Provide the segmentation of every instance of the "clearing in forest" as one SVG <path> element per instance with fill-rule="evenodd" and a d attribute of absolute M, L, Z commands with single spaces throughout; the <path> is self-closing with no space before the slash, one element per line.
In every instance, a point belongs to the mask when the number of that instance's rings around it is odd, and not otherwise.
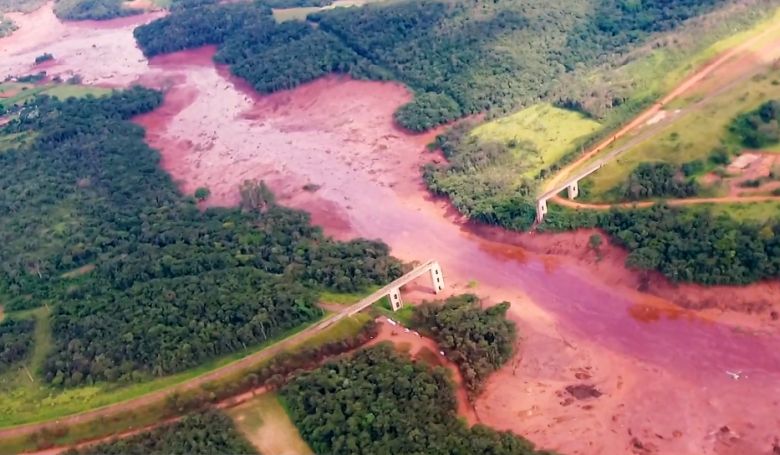
<path fill-rule="evenodd" d="M 279 23 L 293 20 L 304 21 L 309 14 L 325 10 L 341 7 L 360 7 L 367 4 L 381 2 L 387 0 L 337 0 L 329 5 L 320 7 L 316 6 L 309 6 L 285 8 L 276 8 L 272 9 L 274 19 Z"/>
<path fill-rule="evenodd" d="M 568 152 L 575 148 L 579 141 L 597 131 L 602 125 L 580 113 L 556 107 L 548 103 L 540 103 L 505 117 L 487 122 L 475 128 L 471 133 L 481 140 L 516 144 L 513 148 L 515 158 L 521 160 L 527 167 L 523 175 L 533 178 L 540 170 L 558 161 Z"/>
<path fill-rule="evenodd" d="M 233 419 L 238 428 L 253 445 L 264 455 L 308 455 L 313 453 L 301 436 L 298 430 L 292 422 L 280 402 L 276 394 L 272 393 L 264 393 L 226 412 Z"/>

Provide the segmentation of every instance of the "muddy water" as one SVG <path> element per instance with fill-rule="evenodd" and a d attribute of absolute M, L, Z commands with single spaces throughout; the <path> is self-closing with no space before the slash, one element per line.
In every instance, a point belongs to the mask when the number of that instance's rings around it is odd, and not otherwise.
<path fill-rule="evenodd" d="M 433 135 L 410 135 L 393 127 L 392 113 L 411 96 L 401 85 L 328 77 L 287 92 L 262 97 L 212 64 L 213 48 L 185 52 L 147 62 L 133 44 L 131 32 L 134 25 L 154 18 L 150 15 L 102 23 L 100 27 L 59 23 L 46 7 L 32 15 L 14 18 L 22 27 L 20 34 L 0 40 L 0 75 L 27 72 L 35 56 L 45 51 L 56 55 L 50 74 L 77 73 L 93 84 L 125 85 L 135 81 L 167 89 L 164 107 L 136 120 L 148 129 L 147 140 L 163 154 L 162 164 L 187 194 L 202 185 L 211 188 L 210 205 L 234 205 L 238 200 L 237 184 L 247 179 L 265 179 L 284 203 L 308 210 L 325 231 L 341 238 L 360 236 L 385 240 L 397 256 L 409 261 L 434 258 L 441 261 L 451 293 L 471 290 L 491 299 L 514 301 L 511 313 L 524 337 L 518 357 L 489 383 L 486 393 L 477 403 L 477 417 L 485 423 L 526 434 L 541 445 L 570 453 L 630 453 L 639 444 L 672 454 L 726 453 L 716 431 L 726 425 L 765 452 L 780 425 L 780 357 L 777 333 L 759 336 L 738 332 L 726 325 L 691 317 L 638 318 L 636 309 L 647 297 L 607 280 L 596 271 L 563 257 L 533 254 L 511 243 L 487 240 L 466 227 L 444 202 L 430 198 L 420 182 L 419 165 L 437 157 L 423 150 Z M 596 382 L 606 394 L 590 403 L 565 404 L 560 391 L 567 385 L 584 381 Z M 317 185 L 317 191 L 303 191 L 305 184 Z M 738 381 L 725 371 L 742 371 Z M 48 24 L 44 31 L 36 23 Z"/>

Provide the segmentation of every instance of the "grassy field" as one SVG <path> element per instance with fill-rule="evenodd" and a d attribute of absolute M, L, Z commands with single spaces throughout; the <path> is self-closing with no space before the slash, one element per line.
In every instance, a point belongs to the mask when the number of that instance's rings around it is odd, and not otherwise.
<path fill-rule="evenodd" d="M 7 107 L 22 103 L 33 96 L 45 94 L 62 99 L 66 99 L 70 97 L 80 97 L 88 95 L 100 96 L 110 93 L 110 89 L 82 85 L 60 84 L 47 84 L 37 85 L 26 83 L 5 82 L 7 83 L 0 83 L 0 105 Z"/>
<path fill-rule="evenodd" d="M 711 204 L 702 206 L 702 209 L 709 209 L 715 214 L 725 214 L 737 219 L 748 221 L 763 222 L 775 220 L 780 216 L 780 202 L 759 202 L 761 203 L 739 204 Z"/>
<path fill-rule="evenodd" d="M 579 113 L 555 107 L 547 103 L 541 103 L 522 110 L 508 116 L 484 123 L 475 128 L 471 133 L 481 140 L 505 143 L 512 141 L 522 145 L 515 148 L 518 159 L 528 166 L 523 175 L 533 178 L 540 170 L 559 160 L 568 152 L 575 148 L 581 140 L 597 131 L 601 125 L 597 122 Z"/>
<path fill-rule="evenodd" d="M 355 293 L 340 293 L 328 291 L 321 291 L 319 298 L 320 302 L 330 304 L 348 305 L 356 303 L 365 297 L 366 297 L 380 288 L 379 286 L 373 286 L 363 292 Z"/>
<path fill-rule="evenodd" d="M 738 146 L 728 132 L 728 126 L 736 115 L 756 108 L 767 99 L 780 98 L 780 70 L 773 69 L 737 85 L 712 99 L 701 107 L 693 106 L 687 110 L 678 114 L 669 124 L 589 177 L 584 185 L 589 188 L 587 200 L 614 202 L 616 197 L 610 191 L 624 182 L 632 170 L 641 162 L 666 162 L 678 165 L 694 160 L 706 161 L 713 149 L 722 145 L 731 150 L 739 150 Z M 714 165 L 708 165 L 702 172 L 707 172 L 713 169 Z"/>
<path fill-rule="evenodd" d="M 237 427 L 252 444 L 264 455 L 309 455 L 313 453 L 301 436 L 298 430 L 294 425 L 285 411 L 276 394 L 266 393 L 227 411 L 228 415 L 235 421 Z"/>

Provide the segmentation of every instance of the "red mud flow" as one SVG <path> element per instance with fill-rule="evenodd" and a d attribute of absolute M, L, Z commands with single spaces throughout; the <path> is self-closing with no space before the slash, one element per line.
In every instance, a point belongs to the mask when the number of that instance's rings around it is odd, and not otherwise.
<path fill-rule="evenodd" d="M 480 422 L 528 436 L 541 446 L 569 454 L 605 454 L 656 453 L 678 455 L 770 453 L 773 438 L 780 435 L 780 359 L 778 325 L 767 324 L 762 332 L 739 330 L 714 318 L 645 309 L 649 296 L 638 293 L 630 282 L 618 280 L 600 266 L 563 255 L 547 255 L 545 246 L 534 247 L 533 237 L 524 244 L 472 229 L 451 213 L 449 205 L 429 197 L 420 179 L 420 164 L 438 157 L 423 150 L 433 135 L 411 135 L 393 126 L 392 113 L 411 96 L 401 84 L 328 77 L 286 92 L 261 97 L 212 63 L 213 48 L 184 52 L 146 62 L 132 41 L 132 25 L 117 22 L 96 30 L 57 22 L 49 32 L 30 33 L 22 20 L 22 32 L 36 40 L 19 42 L 0 40 L 0 70 L 17 73 L 29 67 L 40 52 L 53 52 L 59 65 L 53 71 L 76 71 L 92 83 L 123 85 L 135 81 L 167 90 L 164 107 L 136 120 L 147 129 L 147 141 L 161 152 L 163 166 L 186 194 L 203 185 L 213 193 L 207 205 L 235 205 L 238 200 L 238 185 L 246 179 L 263 179 L 276 191 L 280 202 L 312 212 L 313 220 L 338 238 L 362 237 L 382 239 L 391 246 L 393 254 L 407 261 L 437 259 L 442 265 L 449 292 L 474 292 L 492 301 L 511 300 L 510 317 L 517 322 L 523 340 L 516 358 L 489 381 L 485 394 L 476 401 L 476 412 Z M 584 399 L 572 399 L 568 386 L 595 387 L 602 395 Z M 663 296 L 652 298 L 652 308 L 674 308 Z M 140 23 L 153 16 L 137 18 Z"/>

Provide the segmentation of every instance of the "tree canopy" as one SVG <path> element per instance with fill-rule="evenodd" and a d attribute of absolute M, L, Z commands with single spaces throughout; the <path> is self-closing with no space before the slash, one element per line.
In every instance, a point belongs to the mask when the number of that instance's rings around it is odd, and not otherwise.
<path fill-rule="evenodd" d="M 41 97 L 29 102 L 1 132 L 31 137 L 17 148 L 0 153 L 0 212 L 5 214 L 0 221 L 1 259 L 0 290 L 8 298 L 7 311 L 51 304 L 54 346 L 43 366 L 46 380 L 68 386 L 100 380 L 135 380 L 150 375 L 163 375 L 193 367 L 209 359 L 256 345 L 323 315 L 316 303 L 318 292 L 323 289 L 346 292 L 388 282 L 402 274 L 401 263 L 389 257 L 387 245 L 371 241 L 334 242 L 310 224 L 307 214 L 277 206 L 265 190 L 261 208 L 199 210 L 194 199 L 180 195 L 169 175 L 158 167 L 159 155 L 143 142 L 143 130 L 126 119 L 159 106 L 161 94 L 154 91 L 135 88 L 106 97 L 65 100 Z"/>
<path fill-rule="evenodd" d="M 147 56 L 208 44 L 219 45 L 218 61 L 230 64 L 233 72 L 249 81 L 259 91 L 268 92 L 297 86 L 331 72 L 375 79 L 393 79 L 407 84 L 416 94 L 415 100 L 397 111 L 396 120 L 411 131 L 421 131 L 465 115 L 492 110 L 504 111 L 545 98 L 586 110 L 585 94 L 572 95 L 573 90 L 556 90 L 568 75 L 616 60 L 658 32 L 672 30 L 686 20 L 709 11 L 726 0 L 680 0 L 664 2 L 626 2 L 622 0 L 506 0 L 490 2 L 424 0 L 371 4 L 356 8 L 338 8 L 309 14 L 307 22 L 276 23 L 271 16 L 271 7 L 318 6 L 327 0 L 266 0 L 256 3 L 209 5 L 184 10 L 177 8 L 170 15 L 135 30 L 137 40 Z"/>
<path fill-rule="evenodd" d="M 292 418 L 304 438 L 316 453 L 323 455 L 333 454 L 344 455 L 350 454 L 469 455 L 477 454 L 512 455 L 550 454 L 550 452 L 536 451 L 530 441 L 509 432 L 499 432 L 480 425 L 469 428 L 457 418 L 455 397 L 446 370 L 438 368 L 432 370 L 425 364 L 412 363 L 408 358 L 396 353 L 387 344 L 357 352 L 354 356 L 329 362 L 315 371 L 302 374 L 282 389 L 281 394 Z"/>
<path fill-rule="evenodd" d="M 258 455 L 257 451 L 239 432 L 230 418 L 218 411 L 207 411 L 207 412 L 188 415 L 178 422 L 166 425 L 125 438 L 80 449 L 72 449 L 64 453 L 67 455 L 209 455 L 220 454 L 243 455 Z"/>
<path fill-rule="evenodd" d="M 415 308 L 413 321 L 414 325 L 435 339 L 439 345 L 460 368 L 469 394 L 473 398 L 480 392 L 489 374 L 498 369 L 511 359 L 517 337 L 515 324 L 505 318 L 510 305 L 507 301 L 485 309 L 481 308 L 479 299 L 475 295 L 467 294 L 449 298 L 443 302 L 425 303 Z"/>
<path fill-rule="evenodd" d="M 780 143 L 780 101 L 776 100 L 769 100 L 764 103 L 755 110 L 740 115 L 735 118 L 730 126 L 730 130 L 738 139 L 743 146 L 751 148 L 762 148 Z"/>
<path fill-rule="evenodd" d="M 4 372 L 16 364 L 26 359 L 32 351 L 35 322 L 33 319 L 5 319 L 0 324 L 0 372 Z"/>

